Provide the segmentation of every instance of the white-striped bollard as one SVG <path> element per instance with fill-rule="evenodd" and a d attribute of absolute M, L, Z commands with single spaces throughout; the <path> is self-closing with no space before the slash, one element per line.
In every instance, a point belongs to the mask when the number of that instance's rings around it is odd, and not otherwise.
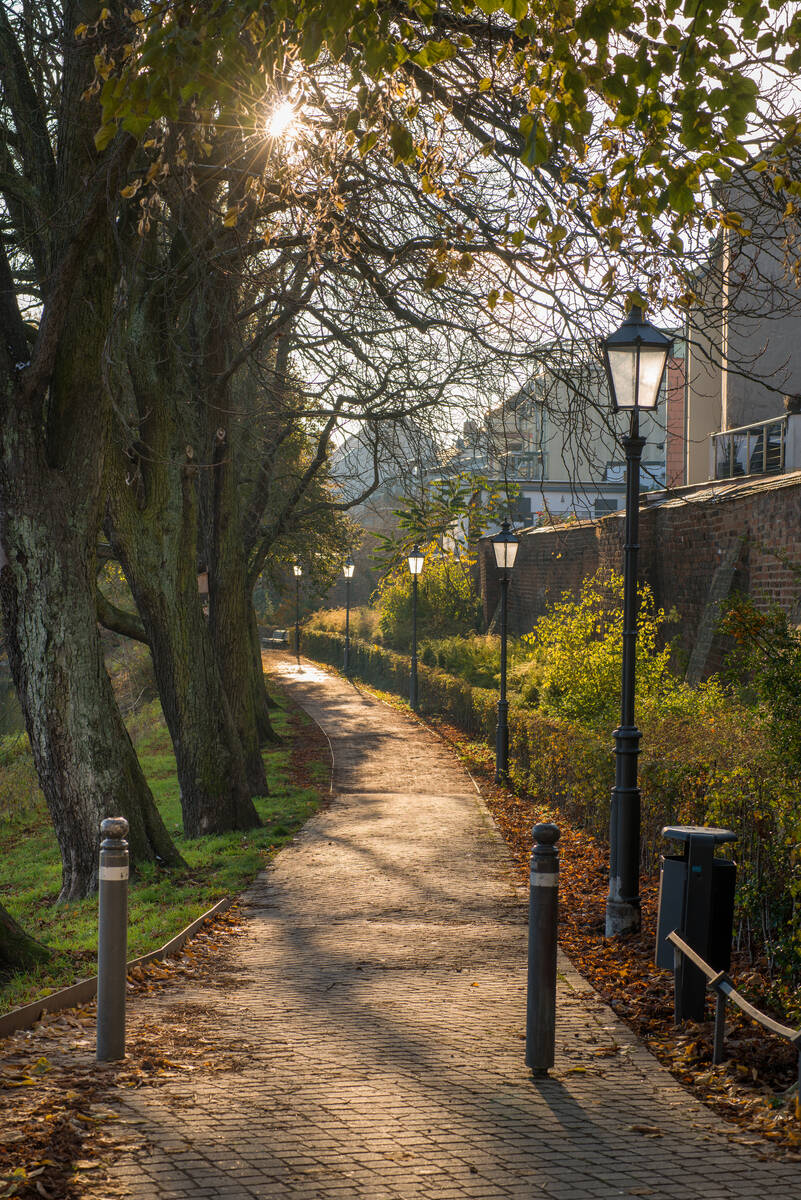
<path fill-rule="evenodd" d="M 526 1040 L 525 1062 L 535 1075 L 544 1075 L 554 1065 L 559 861 L 555 844 L 561 835 L 557 825 L 542 822 L 533 827 L 534 848 L 531 859 L 530 878 Z"/>
<path fill-rule="evenodd" d="M 116 1061 L 125 1058 L 125 1023 L 129 857 L 126 837 L 129 827 L 126 819 L 119 817 L 102 820 L 99 872 L 98 969 L 97 1014 L 97 1041 L 96 1058 L 98 1062 Z"/>

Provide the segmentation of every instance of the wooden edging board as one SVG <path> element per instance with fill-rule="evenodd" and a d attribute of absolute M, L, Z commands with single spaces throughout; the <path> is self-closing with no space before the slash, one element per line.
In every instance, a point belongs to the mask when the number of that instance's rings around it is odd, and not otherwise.
<path fill-rule="evenodd" d="M 0 1038 L 22 1029 L 28 1028 L 37 1022 L 44 1013 L 59 1011 L 84 1003 L 95 997 L 97 990 L 97 976 L 93 976 L 15 1009 L 0 1017 Z M 225 897 L 158 949 L 128 962 L 127 970 L 162 959 L 181 949 L 185 943 L 206 921 L 227 909 L 233 902 L 234 897 Z"/>

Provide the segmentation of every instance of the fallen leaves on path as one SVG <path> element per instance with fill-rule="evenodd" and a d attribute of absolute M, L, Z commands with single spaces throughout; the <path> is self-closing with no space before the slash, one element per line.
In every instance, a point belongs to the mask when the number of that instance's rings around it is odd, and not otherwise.
<path fill-rule="evenodd" d="M 177 957 L 133 969 L 128 978 L 129 1014 L 125 1061 L 99 1065 L 95 1061 L 96 1003 L 44 1016 L 35 1026 L 4 1038 L 0 1063 L 0 1200 L 12 1197 L 42 1197 L 46 1200 L 76 1200 L 85 1194 L 84 1182 L 95 1196 L 111 1197 L 122 1194 L 110 1174 L 114 1155 L 122 1149 L 132 1152 L 144 1147 L 142 1137 L 131 1136 L 131 1121 L 123 1118 L 119 1108 L 120 1090 L 156 1085 L 179 1072 L 230 1070 L 237 1062 L 230 1052 L 222 1055 L 215 1040 L 206 1039 L 197 1012 L 171 1006 L 171 1020 L 147 1019 L 136 1010 L 136 998 L 190 981 L 205 986 L 223 976 L 228 979 L 238 970 L 231 960 L 234 942 L 245 927 L 235 905 L 206 924 Z"/>
<path fill-rule="evenodd" d="M 204 1005 L 197 1000 L 198 990 L 247 983 L 233 956 L 234 945 L 247 928 L 236 903 L 203 925 L 177 956 L 133 969 L 128 978 L 129 1012 L 124 1062 L 98 1065 L 95 1061 L 96 1003 L 46 1015 L 35 1025 L 0 1041 L 0 1199 L 78 1200 L 88 1196 L 110 1200 L 125 1193 L 113 1178 L 113 1159 L 121 1150 L 134 1155 L 148 1145 L 138 1121 L 124 1114 L 124 1095 L 144 1085 L 157 1086 L 178 1074 L 197 1076 L 234 1070 L 244 1061 L 235 1039 L 228 1039 L 222 1048 L 218 1037 L 204 1035 Z M 327 801 L 327 788 L 319 784 L 312 764 L 326 760 L 328 744 L 323 733 L 290 703 L 292 738 L 289 772 L 293 783 L 303 787 L 319 787 Z M 147 1015 L 137 1010 L 136 998 L 156 994 L 167 1009 Z M 177 989 L 189 983 L 194 1000 Z"/>

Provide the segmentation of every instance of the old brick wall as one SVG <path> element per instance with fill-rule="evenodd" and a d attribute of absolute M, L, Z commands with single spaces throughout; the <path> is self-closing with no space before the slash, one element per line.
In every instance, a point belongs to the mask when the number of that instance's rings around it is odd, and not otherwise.
<path fill-rule="evenodd" d="M 658 605 L 681 614 L 679 642 L 688 653 L 692 650 L 718 567 L 724 570 L 727 553 L 735 568 L 730 587 L 748 593 L 760 608 L 777 602 L 798 621 L 801 614 L 801 471 L 790 475 L 748 483 L 712 484 L 650 499 L 640 512 L 640 576 L 652 586 Z M 527 631 L 551 603 L 565 592 L 578 593 L 582 580 L 600 567 L 622 570 L 624 517 L 621 512 L 594 522 L 529 531 L 523 534 L 509 593 L 509 630 L 519 633 Z M 498 582 L 490 544 L 484 540 L 479 555 L 485 618 L 489 623 L 498 603 Z M 707 664 L 708 671 L 719 665 L 721 645 L 714 643 Z"/>

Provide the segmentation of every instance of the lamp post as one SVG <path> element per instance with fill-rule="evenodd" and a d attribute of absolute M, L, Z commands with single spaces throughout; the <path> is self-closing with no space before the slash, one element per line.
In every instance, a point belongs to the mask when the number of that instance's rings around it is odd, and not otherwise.
<path fill-rule="evenodd" d="M 296 562 L 293 566 L 293 570 L 296 582 L 296 615 L 295 630 L 296 658 L 298 670 L 300 669 L 299 642 L 299 624 L 300 602 L 300 579 L 302 575 L 302 568 L 300 564 Z"/>
<path fill-rule="evenodd" d="M 500 653 L 500 691 L 497 709 L 496 744 L 496 763 L 495 782 L 500 784 L 508 781 L 508 704 L 506 696 L 507 662 L 507 613 L 508 589 L 511 573 L 515 562 L 519 541 L 512 532 L 509 521 L 505 520 L 499 533 L 491 539 L 497 568 L 500 572 L 501 596 L 500 631 L 501 642 Z"/>
<path fill-rule="evenodd" d="M 350 592 L 351 580 L 354 572 L 355 566 L 349 554 L 343 566 L 343 574 L 345 579 L 346 589 L 346 618 L 345 641 L 344 672 L 347 677 L 350 672 L 349 651 L 349 626 Z"/>
<path fill-rule="evenodd" d="M 412 640 L 410 686 L 410 705 L 413 711 L 417 711 L 418 707 L 417 637 L 417 608 L 418 578 L 422 571 L 424 563 L 424 556 L 420 549 L 419 545 L 415 545 L 407 560 L 412 578 Z"/>
<path fill-rule="evenodd" d="M 606 909 L 606 937 L 610 937 L 640 930 L 639 864 L 640 848 L 640 793 L 638 783 L 638 759 L 641 734 L 635 723 L 635 682 L 637 627 L 637 575 L 640 461 L 645 440 L 639 433 L 639 412 L 656 410 L 659 391 L 672 341 L 643 318 L 640 306 L 633 306 L 622 326 L 602 343 L 613 411 L 627 411 L 630 415 L 629 433 L 622 438 L 626 459 L 626 507 L 625 516 L 623 650 L 620 728 L 615 730 L 615 783 L 612 793 L 610 821 L 610 859 L 609 890 Z"/>

